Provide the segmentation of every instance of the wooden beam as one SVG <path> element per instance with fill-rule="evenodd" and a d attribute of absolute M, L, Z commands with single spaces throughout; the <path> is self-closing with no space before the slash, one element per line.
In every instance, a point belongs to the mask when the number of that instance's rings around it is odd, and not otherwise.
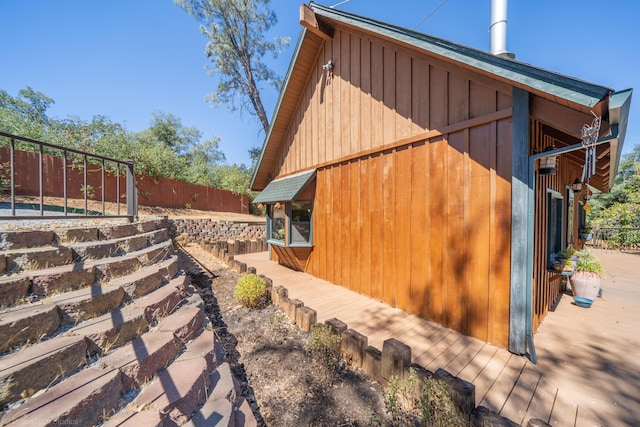
<path fill-rule="evenodd" d="M 514 87 L 512 97 L 513 101 L 512 136 L 512 178 L 511 251 L 510 313 L 509 330 L 509 351 L 516 354 L 526 354 L 527 325 L 532 319 L 527 319 L 531 302 L 528 283 L 531 279 L 528 269 L 530 255 L 528 246 L 534 244 L 529 232 L 529 214 L 534 211 L 535 207 L 529 205 L 533 189 L 529 182 L 529 103 L 530 93 Z"/>
<path fill-rule="evenodd" d="M 304 4 L 302 4 L 300 8 L 300 24 L 308 30 L 325 40 L 330 41 L 333 39 L 334 29 L 331 25 L 321 20 L 318 20 L 316 15 L 310 7 Z"/>
<path fill-rule="evenodd" d="M 592 115 L 586 114 L 547 100 L 538 96 L 532 96 L 530 105 L 532 117 L 566 134 L 581 140 L 580 131 L 585 124 L 591 124 L 594 118 Z M 609 124 L 603 120 L 601 127 L 600 134 L 602 135 L 609 131 Z"/>

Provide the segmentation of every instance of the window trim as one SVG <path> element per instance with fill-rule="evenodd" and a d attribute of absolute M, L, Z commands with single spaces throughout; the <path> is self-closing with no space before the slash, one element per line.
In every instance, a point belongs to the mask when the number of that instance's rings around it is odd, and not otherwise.
<path fill-rule="evenodd" d="M 550 269 L 552 259 L 552 255 L 557 252 L 552 250 L 551 233 L 550 226 L 552 218 L 550 213 L 552 200 L 560 200 L 562 204 L 554 220 L 559 221 L 559 230 L 557 231 L 560 237 L 560 246 L 559 250 L 562 250 L 565 246 L 565 236 L 566 234 L 564 229 L 566 212 L 565 200 L 563 195 L 560 192 L 547 188 L 547 224 L 546 247 L 547 253 L 546 255 L 547 265 Z"/>
<path fill-rule="evenodd" d="M 267 243 L 277 246 L 284 247 L 313 247 L 313 213 L 314 205 L 313 200 L 294 200 L 290 201 L 284 201 L 269 203 L 265 203 L 267 207 L 266 218 L 266 227 Z M 291 242 L 292 234 L 291 230 L 292 226 L 292 202 L 309 202 L 311 211 L 310 218 L 309 242 Z M 272 239 L 272 234 L 273 208 L 276 203 L 284 204 L 285 214 L 285 238 L 282 240 Z"/>
<path fill-rule="evenodd" d="M 292 247 L 313 247 L 313 209 L 314 207 L 313 200 L 295 200 L 288 203 L 288 230 L 289 232 L 287 242 L 287 246 Z M 291 242 L 293 232 L 292 234 L 293 221 L 292 220 L 293 212 L 292 206 L 293 202 L 305 202 L 309 203 L 310 207 L 309 234 L 308 242 Z"/>

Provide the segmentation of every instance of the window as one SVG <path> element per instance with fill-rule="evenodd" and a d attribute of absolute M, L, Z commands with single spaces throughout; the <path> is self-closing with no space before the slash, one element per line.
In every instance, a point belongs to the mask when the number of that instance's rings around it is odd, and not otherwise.
<path fill-rule="evenodd" d="M 303 201 L 299 202 L 295 201 L 291 203 L 291 212 L 290 245 L 309 245 L 311 242 L 311 214 L 312 210 L 310 201 Z"/>
<path fill-rule="evenodd" d="M 563 249 L 563 218 L 564 210 L 563 208 L 564 202 L 561 194 L 551 190 L 548 190 L 548 211 L 547 234 L 547 256 L 548 264 L 551 265 L 551 255 L 558 252 Z"/>
<path fill-rule="evenodd" d="M 293 201 L 291 202 L 279 202 L 267 205 L 267 233 L 269 242 L 281 246 L 312 246 L 312 225 L 311 227 L 312 215 L 312 201 Z"/>
<path fill-rule="evenodd" d="M 574 220 L 575 210 L 574 193 L 572 189 L 568 188 L 566 190 L 567 207 L 566 218 L 566 225 L 567 223 L 566 232 L 566 240 L 567 244 L 575 244 L 574 231 Z"/>
<path fill-rule="evenodd" d="M 286 225 L 285 204 L 283 203 L 277 203 L 267 205 L 267 224 L 269 241 L 273 243 L 284 245 Z"/>

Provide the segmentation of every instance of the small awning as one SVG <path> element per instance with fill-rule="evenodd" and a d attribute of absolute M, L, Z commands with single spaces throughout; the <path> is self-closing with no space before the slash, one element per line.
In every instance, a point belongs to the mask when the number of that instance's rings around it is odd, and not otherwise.
<path fill-rule="evenodd" d="M 297 197 L 311 181 L 316 176 L 316 169 L 311 169 L 313 170 L 306 171 L 274 180 L 267 185 L 264 189 L 253 201 L 253 203 L 269 203 L 295 200 Z"/>

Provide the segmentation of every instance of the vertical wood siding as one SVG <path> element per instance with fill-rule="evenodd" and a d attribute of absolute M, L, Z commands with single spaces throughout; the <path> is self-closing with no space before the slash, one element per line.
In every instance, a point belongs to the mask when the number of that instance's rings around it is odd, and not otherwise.
<path fill-rule="evenodd" d="M 300 102 L 272 175 L 279 176 L 318 166 L 313 217 L 313 248 L 303 268 L 314 275 L 476 337 L 506 347 L 509 321 L 511 180 L 511 117 L 482 120 L 472 127 L 462 126 L 433 138 L 416 140 L 402 146 L 388 149 L 381 148 L 400 140 L 487 116 L 510 107 L 511 88 L 474 75 L 451 65 L 366 35 L 343 31 L 338 28 L 333 41 L 324 45 Z M 323 72 L 322 67 L 330 58 L 336 63 L 332 74 Z"/>
<path fill-rule="evenodd" d="M 549 212 L 548 201 L 548 190 L 552 190 L 562 194 L 564 202 L 563 207 L 566 213 L 566 189 L 576 178 L 581 176 L 582 171 L 561 156 L 559 162 L 556 175 L 540 175 L 536 173 L 535 194 L 536 205 L 534 221 L 534 260 L 533 283 L 533 330 L 536 331 L 545 316 L 560 296 L 561 290 L 561 283 L 563 276 L 547 270 L 547 262 L 549 254 L 547 252 L 547 240 Z M 535 120 L 531 120 L 531 154 L 542 151 L 547 147 L 554 144 L 554 140 L 543 133 L 542 125 Z M 574 224 L 577 224 L 577 209 L 574 209 Z M 567 219 L 563 217 L 563 224 Z M 577 198 L 575 203 L 577 207 Z"/>

